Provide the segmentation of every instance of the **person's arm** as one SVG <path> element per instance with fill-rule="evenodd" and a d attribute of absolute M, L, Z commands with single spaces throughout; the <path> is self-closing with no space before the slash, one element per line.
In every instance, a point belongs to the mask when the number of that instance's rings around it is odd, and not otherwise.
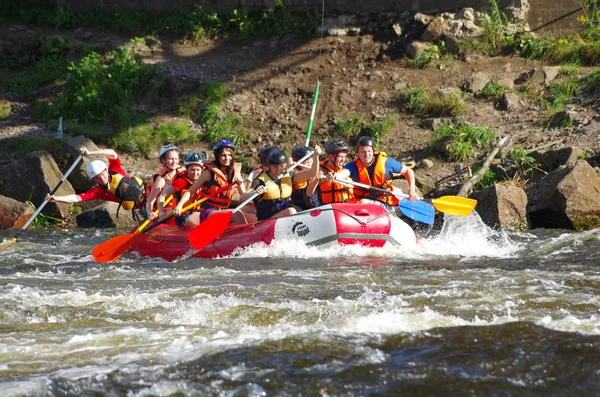
<path fill-rule="evenodd" d="M 117 159 L 118 157 L 117 153 L 112 149 L 103 149 L 95 151 L 89 151 L 86 147 L 82 147 L 80 150 L 81 155 L 86 156 L 103 156 L 113 160 Z"/>
<path fill-rule="evenodd" d="M 162 176 L 158 176 L 155 181 L 149 194 L 146 201 L 146 210 L 149 219 L 154 219 L 156 216 L 152 210 L 154 204 L 157 198 L 161 192 L 165 187 L 166 183 L 164 178 Z"/>
<path fill-rule="evenodd" d="M 297 171 L 294 176 L 294 182 L 300 183 L 305 181 L 309 179 L 317 176 L 319 171 L 320 166 L 319 161 L 319 157 L 321 153 L 321 148 L 317 145 L 314 149 L 313 156 L 313 160 L 311 168 L 307 170 Z"/>
<path fill-rule="evenodd" d="M 156 201 L 158 212 L 158 214 L 161 219 L 165 216 L 164 207 L 164 203 L 167 197 L 171 195 L 176 193 L 176 189 L 171 185 L 167 185 L 160 193 L 157 198 Z"/>
<path fill-rule="evenodd" d="M 240 202 L 244 202 L 254 195 L 256 193 L 260 194 L 258 195 L 263 195 L 266 191 L 265 185 L 262 181 L 258 179 L 254 179 L 252 183 L 251 188 L 247 190 L 244 194 L 242 194 L 240 198 Z"/>
<path fill-rule="evenodd" d="M 408 199 L 411 200 L 416 200 L 419 198 L 416 192 L 416 186 L 414 173 L 412 169 L 408 167 L 403 167 L 402 171 L 399 173 L 407 180 L 408 184 L 408 195 L 409 195 Z"/>
<path fill-rule="evenodd" d="M 320 180 L 319 176 L 312 178 L 306 188 L 306 195 L 309 197 L 314 195 L 318 186 L 320 182 Z"/>
<path fill-rule="evenodd" d="M 81 197 L 78 195 L 74 194 L 70 195 L 58 196 L 47 194 L 45 198 L 47 201 L 52 202 L 58 202 L 67 203 L 71 204 L 76 203 L 83 201 Z"/>

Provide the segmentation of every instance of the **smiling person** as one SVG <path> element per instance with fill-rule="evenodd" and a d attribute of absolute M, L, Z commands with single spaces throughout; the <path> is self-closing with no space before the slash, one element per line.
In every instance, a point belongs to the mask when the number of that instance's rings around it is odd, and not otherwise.
<path fill-rule="evenodd" d="M 182 207 L 189 199 L 196 200 L 200 195 L 189 196 L 183 201 L 182 197 L 199 178 L 204 170 L 203 164 L 206 160 L 205 156 L 201 153 L 197 152 L 193 152 L 186 155 L 184 160 L 185 170 L 178 173 L 173 180 L 159 195 L 157 199 L 157 206 L 159 210 L 159 215 L 163 220 L 166 215 L 164 208 L 164 203 L 167 197 L 174 195 L 177 203 L 173 210 L 176 215 L 175 220 L 176 225 L 182 227 L 187 223 L 194 224 L 199 224 L 197 209 L 193 209 L 189 213 L 181 214 Z"/>
<path fill-rule="evenodd" d="M 86 166 L 86 175 L 97 184 L 86 192 L 78 194 L 58 196 L 48 194 L 45 199 L 52 202 L 75 203 L 97 199 L 100 200 L 118 202 L 125 210 L 132 210 L 137 207 L 142 208 L 144 200 L 144 191 L 142 182 L 138 177 L 131 178 L 122 168 L 120 160 L 116 152 L 112 149 L 105 149 L 94 151 L 90 151 L 83 146 L 80 150 L 81 155 L 85 157 L 90 156 L 105 156 L 108 160 L 108 166 L 103 160 L 93 160 Z"/>
<path fill-rule="evenodd" d="M 256 213 L 258 220 L 263 220 L 271 218 L 277 218 L 290 215 L 297 213 L 297 208 L 292 205 L 292 200 L 293 184 L 300 183 L 306 181 L 317 176 L 319 169 L 318 157 L 321 152 L 320 147 L 316 146 L 313 155 L 313 163 L 310 169 L 300 171 L 290 170 L 284 177 L 279 178 L 286 170 L 288 166 L 288 159 L 286 154 L 279 148 L 271 150 L 267 158 L 268 170 L 263 171 L 252 183 L 252 186 L 241 199 L 243 202 L 256 193 L 258 194 L 254 199 Z M 275 180 L 276 182 L 267 187 L 266 185 Z"/>
<path fill-rule="evenodd" d="M 348 172 L 343 169 L 345 165 L 349 148 L 345 142 L 341 140 L 332 140 L 324 144 L 324 149 L 328 157 L 320 163 L 321 170 L 323 174 L 320 178 L 318 189 L 318 193 L 319 199 L 322 204 L 336 203 L 355 202 L 352 187 L 334 181 L 334 179 L 344 180 L 348 179 Z"/>
<path fill-rule="evenodd" d="M 378 188 L 393 191 L 392 180 L 394 176 L 401 175 L 407 180 L 409 188 L 408 189 L 409 200 L 414 200 L 418 199 L 416 188 L 414 173 L 412 169 L 403 165 L 382 151 L 375 151 L 375 145 L 371 136 L 361 136 L 357 141 L 356 149 L 357 155 L 353 162 L 348 163 L 344 167 L 352 180 Z M 393 206 L 397 205 L 399 201 L 395 196 L 371 189 L 366 189 L 354 186 L 354 194 L 356 198 L 360 198 L 362 202 L 375 202 L 389 206 Z"/>
<path fill-rule="evenodd" d="M 194 217 L 193 222 L 201 223 L 211 215 L 214 211 L 221 210 L 227 210 L 231 203 L 234 193 L 238 190 L 241 196 L 246 192 L 243 179 L 240 174 L 241 168 L 241 163 L 235 163 L 235 146 L 233 142 L 227 139 L 220 139 L 213 147 L 214 160 L 204 164 L 206 168 L 190 188 L 182 195 L 181 200 L 183 203 L 201 189 L 203 197 L 212 196 L 202 203 L 198 217 Z M 233 222 L 240 224 L 248 223 L 244 214 L 242 211 L 235 211 L 231 218 Z M 179 203 L 174 210 L 177 215 L 181 209 Z M 233 185 L 228 188 L 218 192 L 229 185 Z"/>
<path fill-rule="evenodd" d="M 180 152 L 177 146 L 170 144 L 162 147 L 159 151 L 159 160 L 163 167 L 153 176 L 153 181 L 147 194 L 146 205 L 146 212 L 149 218 L 152 219 L 158 217 L 152 212 L 156 204 L 156 199 L 165 187 L 169 186 L 178 173 L 185 172 L 186 168 L 179 165 L 180 157 Z M 172 199 L 170 207 L 174 207 L 177 201 Z"/>

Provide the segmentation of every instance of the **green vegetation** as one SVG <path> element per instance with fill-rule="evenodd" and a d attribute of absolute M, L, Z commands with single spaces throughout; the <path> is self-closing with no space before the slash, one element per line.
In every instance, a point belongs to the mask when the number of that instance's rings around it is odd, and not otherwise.
<path fill-rule="evenodd" d="M 508 90 L 506 86 L 499 84 L 493 80 L 486 84 L 486 85 L 482 90 L 476 93 L 477 98 L 478 97 L 490 99 L 493 101 L 499 101 L 502 97 Z"/>
<path fill-rule="evenodd" d="M 17 59 L 4 58 L 0 65 L 0 91 L 9 91 L 19 95 L 26 100 L 33 100 L 37 98 L 38 90 L 42 87 L 49 84 L 59 84 L 65 81 L 67 74 L 67 68 L 68 64 L 67 57 L 71 52 L 86 52 L 87 50 L 83 47 L 75 49 L 70 47 L 66 39 L 62 38 L 41 38 L 37 51 L 30 57 L 20 57 Z"/>
<path fill-rule="evenodd" d="M 62 139 L 54 138 L 48 138 L 42 139 L 24 136 L 22 137 L 13 137 L 0 140 L 0 152 L 10 153 L 13 158 L 21 158 L 27 154 L 35 151 L 44 150 L 48 151 L 58 163 L 64 158 L 66 160 L 69 156 L 66 142 Z"/>
<path fill-rule="evenodd" d="M 400 107 L 409 112 L 420 116 L 437 117 L 454 117 L 463 113 L 466 108 L 458 95 L 443 95 L 436 91 L 428 90 L 424 88 L 416 88 L 402 91 L 398 98 L 398 103 Z"/>
<path fill-rule="evenodd" d="M 2 100 L 0 100 L 0 120 L 2 120 L 10 116 L 11 112 L 11 107 L 9 102 Z"/>
<path fill-rule="evenodd" d="M 536 162 L 534 158 L 528 155 L 527 151 L 521 146 L 518 146 L 510 151 L 507 156 L 513 161 L 517 168 L 517 172 L 515 176 L 520 179 L 529 180 L 535 169 L 541 171 L 540 164 Z"/>
<path fill-rule="evenodd" d="M 193 95 L 183 100 L 178 108 L 181 115 L 192 120 L 197 123 L 203 125 L 204 131 L 201 136 L 201 139 L 206 142 L 213 142 L 219 139 L 224 138 L 230 139 L 237 145 L 245 144 L 248 140 L 247 132 L 243 126 L 243 118 L 226 115 L 221 117 L 221 110 L 229 91 L 228 85 L 218 82 L 208 82 L 201 85 L 199 89 L 198 95 Z"/>
<path fill-rule="evenodd" d="M 489 128 L 483 127 L 477 127 L 461 123 L 455 124 L 449 123 L 443 125 L 434 131 L 433 137 L 436 142 L 442 140 L 447 141 L 447 151 L 449 159 L 455 161 L 462 161 L 470 158 L 474 156 L 477 149 L 489 148 L 497 137 L 495 131 Z"/>
<path fill-rule="evenodd" d="M 552 125 L 552 120 L 557 113 L 565 110 L 565 105 L 575 97 L 576 90 L 579 85 L 579 80 L 571 80 L 565 83 L 552 83 L 548 89 L 549 97 L 541 102 L 546 111 L 545 115 L 542 118 L 542 122 L 545 127 Z M 568 127 L 572 121 L 568 119 L 563 122 L 562 127 Z"/>
<path fill-rule="evenodd" d="M 154 89 L 159 88 L 162 78 L 153 65 L 145 64 L 136 49 L 144 40 L 137 38 L 132 40 L 131 48 L 124 46 L 103 56 L 95 52 L 89 54 L 76 64 L 72 62 L 67 68 L 66 82 L 62 90 L 52 102 L 44 101 L 38 101 L 38 113 L 45 121 L 56 120 L 60 116 L 75 120 L 81 123 L 107 123 L 117 125 L 124 125 L 129 123 L 136 114 L 131 112 L 133 102 Z"/>
<path fill-rule="evenodd" d="M 380 122 L 364 123 L 358 116 L 354 116 L 351 120 L 341 120 L 335 127 L 333 133 L 333 138 L 343 140 L 350 144 L 361 135 L 371 136 L 376 146 L 380 146 L 382 141 L 385 136 L 394 126 L 397 122 L 392 118 L 387 118 Z"/>
<path fill-rule="evenodd" d="M 111 29 L 134 35 L 148 35 L 169 34 L 193 40 L 235 37 L 244 38 L 267 35 L 280 35 L 291 34 L 302 36 L 313 34 L 319 25 L 320 17 L 319 12 L 294 13 L 285 7 L 282 1 L 278 0 L 272 8 L 265 12 L 252 13 L 245 9 L 235 9 L 225 13 L 220 13 L 206 10 L 193 4 L 181 9 L 158 13 L 146 11 L 120 10 L 116 11 L 103 7 L 103 2 L 98 2 L 98 8 L 82 13 L 77 13 L 54 2 L 38 2 L 33 4 L 15 0 L 5 0 L 0 8 L 0 23 L 40 24 L 60 28 L 99 27 Z"/>
<path fill-rule="evenodd" d="M 496 173 L 488 169 L 479 182 L 475 183 L 473 187 L 475 191 L 476 190 L 481 190 L 486 187 L 493 185 L 496 181 L 496 177 L 497 179 Z M 475 174 L 481 169 L 481 165 L 480 165 L 473 167 L 473 173 Z"/>
<path fill-rule="evenodd" d="M 447 54 L 445 43 L 446 42 L 440 41 L 430 45 L 428 48 L 414 58 L 409 61 L 409 66 L 415 68 L 421 69 L 429 67 L 434 65 L 441 69 L 443 68 L 441 64 L 437 63 L 443 56 Z"/>

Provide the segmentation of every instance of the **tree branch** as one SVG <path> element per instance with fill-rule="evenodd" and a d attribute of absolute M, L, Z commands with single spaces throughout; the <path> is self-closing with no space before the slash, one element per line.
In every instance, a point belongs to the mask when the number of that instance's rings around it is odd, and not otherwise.
<path fill-rule="evenodd" d="M 491 151 L 482 165 L 481 169 L 472 177 L 466 182 L 462 186 L 457 196 L 466 197 L 473 191 L 473 186 L 478 182 L 483 179 L 483 177 L 488 170 L 490 165 L 499 152 L 510 140 L 510 136 L 506 136 L 501 139 L 496 147 Z"/>

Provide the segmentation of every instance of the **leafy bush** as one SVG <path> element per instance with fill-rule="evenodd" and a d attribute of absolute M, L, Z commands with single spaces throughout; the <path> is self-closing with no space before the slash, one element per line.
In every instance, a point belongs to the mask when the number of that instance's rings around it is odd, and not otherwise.
<path fill-rule="evenodd" d="M 110 140 L 110 145 L 118 151 L 133 153 L 144 156 L 162 146 L 166 143 L 179 144 L 185 143 L 190 144 L 198 141 L 198 135 L 192 132 L 187 124 L 183 122 L 176 123 L 162 124 L 155 126 L 146 123 L 129 128 L 118 133 Z"/>
<path fill-rule="evenodd" d="M 461 123 L 455 124 L 447 123 L 435 130 L 433 135 L 435 141 L 444 140 L 448 140 L 448 155 L 451 160 L 458 161 L 462 161 L 472 157 L 478 148 L 489 148 L 497 137 L 495 131 L 489 128 L 483 127 L 477 127 Z"/>
<path fill-rule="evenodd" d="M 536 162 L 534 158 L 528 155 L 527 151 L 521 146 L 519 146 L 509 151 L 508 156 L 515 164 L 518 170 L 517 176 L 522 178 L 528 180 L 535 169 L 540 170 L 540 164 Z"/>
<path fill-rule="evenodd" d="M 55 119 L 61 116 L 85 123 L 104 122 L 110 122 L 121 125 L 126 124 L 132 117 L 131 104 L 150 90 L 155 83 L 159 81 L 159 74 L 153 65 L 145 64 L 142 59 L 136 51 L 136 47 L 140 44 L 141 39 L 132 39 L 133 44 L 131 48 L 123 47 L 111 52 L 106 57 L 94 52 L 85 57 L 77 64 L 71 63 L 68 68 L 67 80 L 62 91 L 58 95 L 54 102 L 38 102 L 38 112 L 44 119 Z"/>

